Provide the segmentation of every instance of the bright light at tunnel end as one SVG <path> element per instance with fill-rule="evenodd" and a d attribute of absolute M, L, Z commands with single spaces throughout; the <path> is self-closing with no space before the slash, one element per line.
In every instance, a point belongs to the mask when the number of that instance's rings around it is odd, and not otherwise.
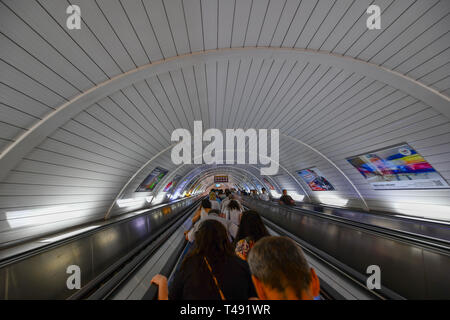
<path fill-rule="evenodd" d="M 117 205 L 121 208 L 125 208 L 134 207 L 140 206 L 144 204 L 145 198 L 130 198 L 126 199 L 120 199 L 116 201 Z"/>
<path fill-rule="evenodd" d="M 348 201 L 348 199 L 342 198 L 338 196 L 331 194 L 319 194 L 318 197 L 321 203 L 327 204 L 330 205 L 334 205 L 343 207 L 347 205 Z"/>
<path fill-rule="evenodd" d="M 96 228 L 100 226 L 97 225 L 93 225 L 95 226 L 91 226 L 84 228 L 80 229 L 57 236 L 44 239 L 39 241 L 39 242 L 46 243 L 54 242 L 71 237 L 72 236 L 83 233 Z"/>
<path fill-rule="evenodd" d="M 299 202 L 303 201 L 305 196 L 297 193 L 295 192 L 293 192 L 289 195 L 291 195 L 292 199 Z"/>
<path fill-rule="evenodd" d="M 437 222 L 434 220 L 445 221 L 450 221 L 450 206 L 438 205 L 429 204 L 413 203 L 415 204 L 407 203 L 403 203 L 397 202 L 393 204 L 395 212 L 401 214 L 397 216 L 405 218 L 411 218 L 419 220 L 423 220 L 433 222 Z"/>
<path fill-rule="evenodd" d="M 153 201 L 153 203 L 154 205 L 159 204 L 163 202 L 165 198 L 167 193 L 165 192 L 160 192 L 155 198 Z"/>

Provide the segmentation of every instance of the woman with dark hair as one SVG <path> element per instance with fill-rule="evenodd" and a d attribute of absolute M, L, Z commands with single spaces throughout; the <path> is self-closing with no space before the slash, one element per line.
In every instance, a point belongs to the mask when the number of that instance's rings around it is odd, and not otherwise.
<path fill-rule="evenodd" d="M 194 215 L 193 219 L 192 217 L 192 222 L 193 224 L 199 220 L 199 219 L 204 218 L 206 217 L 210 209 L 211 210 L 212 208 L 211 203 L 209 199 L 203 199 L 199 208 Z"/>
<path fill-rule="evenodd" d="M 204 220 L 196 233 L 194 249 L 185 258 L 169 289 L 167 287 L 167 279 L 161 275 L 156 275 L 151 281 L 159 286 L 158 300 L 204 300 L 208 299 L 223 300 L 246 300 L 252 297 L 256 297 L 256 292 L 253 285 L 249 268 L 247 263 L 238 258 L 233 252 L 233 248 L 228 240 L 226 229 L 220 222 L 213 220 Z"/>
<path fill-rule="evenodd" d="M 211 209 L 211 204 L 210 200 L 205 198 L 205 199 L 202 200 L 200 205 L 198 209 L 195 213 L 192 219 L 191 218 L 191 223 L 192 223 L 184 233 L 185 235 L 186 238 L 189 232 L 189 228 L 191 228 L 197 221 L 201 219 L 205 219 L 208 215 L 208 214 Z"/>
<path fill-rule="evenodd" d="M 262 238 L 270 235 L 267 230 L 260 216 L 257 212 L 252 210 L 249 210 L 242 213 L 242 214 L 238 231 L 234 241 L 235 245 L 235 252 L 241 259 L 246 260 L 249 252 L 256 242 Z"/>
<path fill-rule="evenodd" d="M 239 226 L 242 212 L 240 204 L 235 200 L 230 200 L 225 209 L 225 215 L 227 220 L 229 220 L 237 226 Z"/>

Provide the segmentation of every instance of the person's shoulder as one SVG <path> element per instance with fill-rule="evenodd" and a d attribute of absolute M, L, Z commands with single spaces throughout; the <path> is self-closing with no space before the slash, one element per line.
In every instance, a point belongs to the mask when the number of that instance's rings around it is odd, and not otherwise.
<path fill-rule="evenodd" d="M 203 263 L 202 257 L 201 257 L 197 255 L 190 255 L 186 257 L 182 264 L 182 268 L 180 268 L 179 272 L 186 274 L 189 274 L 193 272 L 193 271 L 197 271 L 199 267 L 199 265 Z"/>
<path fill-rule="evenodd" d="M 228 224 L 229 220 L 226 219 L 216 214 L 212 215 L 207 216 L 211 219 L 213 219 L 225 224 Z"/>
<path fill-rule="evenodd" d="M 232 259 L 236 274 L 239 274 L 243 276 L 250 276 L 251 273 L 249 265 L 247 261 L 241 258 L 237 255 L 234 255 Z"/>
<path fill-rule="evenodd" d="M 231 258 L 230 262 L 234 265 L 235 265 L 241 269 L 245 269 L 243 270 L 247 271 L 249 270 L 249 266 L 247 262 L 236 255 L 232 255 Z"/>

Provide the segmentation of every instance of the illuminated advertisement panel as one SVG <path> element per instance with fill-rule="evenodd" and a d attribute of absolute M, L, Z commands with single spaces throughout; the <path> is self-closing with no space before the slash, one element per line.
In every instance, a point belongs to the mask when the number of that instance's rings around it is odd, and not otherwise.
<path fill-rule="evenodd" d="M 448 183 L 440 175 L 420 154 L 407 144 L 401 145 L 345 159 L 354 166 L 375 190 L 396 189 L 418 189 L 441 188 L 449 187 Z"/>
<path fill-rule="evenodd" d="M 169 191 L 176 186 L 178 182 L 181 178 L 181 176 L 180 175 L 176 175 L 173 179 L 173 180 L 168 183 L 163 190 L 163 192 L 167 192 Z"/>
<path fill-rule="evenodd" d="M 245 189 L 248 193 L 250 190 L 250 189 L 248 185 L 244 182 L 241 184 L 243 185 L 243 189 Z"/>
<path fill-rule="evenodd" d="M 305 169 L 297 171 L 297 173 L 305 182 L 309 186 L 312 191 L 331 191 L 335 190 L 335 189 L 331 184 L 321 173 L 316 167 L 312 167 L 314 168 Z"/>
<path fill-rule="evenodd" d="M 214 183 L 227 183 L 228 181 L 228 176 L 214 176 Z"/>
<path fill-rule="evenodd" d="M 188 192 L 189 194 L 193 194 L 197 192 L 200 188 L 203 185 L 199 183 L 196 184 L 191 186 Z"/>
<path fill-rule="evenodd" d="M 202 186 L 202 184 L 198 184 L 194 189 L 193 191 L 194 193 L 199 191 Z"/>
<path fill-rule="evenodd" d="M 275 190 L 274 186 L 265 178 L 263 178 L 264 183 L 268 186 L 270 190 Z"/>
<path fill-rule="evenodd" d="M 148 192 L 153 191 L 156 186 L 161 180 L 168 172 L 169 171 L 163 168 L 157 167 L 144 179 L 144 180 L 140 185 L 135 192 Z"/>
<path fill-rule="evenodd" d="M 264 187 L 255 179 L 252 180 L 258 191 L 262 191 L 260 190 Z"/>

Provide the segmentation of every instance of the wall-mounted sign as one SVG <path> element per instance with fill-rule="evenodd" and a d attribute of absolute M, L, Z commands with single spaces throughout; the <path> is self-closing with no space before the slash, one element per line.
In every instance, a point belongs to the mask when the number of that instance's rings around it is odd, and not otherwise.
<path fill-rule="evenodd" d="M 255 179 L 252 179 L 253 184 L 255 185 L 258 191 L 262 191 L 260 190 L 264 187 L 259 183 L 259 181 Z"/>
<path fill-rule="evenodd" d="M 305 182 L 309 186 L 312 191 L 332 191 L 336 189 L 333 186 L 322 174 L 316 167 L 312 167 L 314 168 L 305 169 L 297 171 L 297 173 Z"/>
<path fill-rule="evenodd" d="M 163 192 L 168 192 L 175 187 L 181 178 L 181 176 L 180 175 L 176 175 L 173 179 L 173 180 L 168 183 L 163 190 Z"/>
<path fill-rule="evenodd" d="M 274 186 L 265 178 L 263 178 L 264 183 L 268 186 L 270 190 L 275 190 Z"/>
<path fill-rule="evenodd" d="M 373 188 L 377 190 L 390 189 L 416 189 L 445 188 L 449 187 L 448 183 L 440 175 L 420 154 L 407 144 L 396 146 L 353 157 L 346 160 L 355 167 Z"/>
<path fill-rule="evenodd" d="M 169 171 L 163 168 L 157 167 L 144 179 L 144 180 L 139 186 L 136 190 L 135 192 L 148 192 L 153 191 L 156 186 L 168 172 Z"/>
<path fill-rule="evenodd" d="M 228 176 L 214 176 L 214 183 L 227 183 L 228 181 Z"/>

